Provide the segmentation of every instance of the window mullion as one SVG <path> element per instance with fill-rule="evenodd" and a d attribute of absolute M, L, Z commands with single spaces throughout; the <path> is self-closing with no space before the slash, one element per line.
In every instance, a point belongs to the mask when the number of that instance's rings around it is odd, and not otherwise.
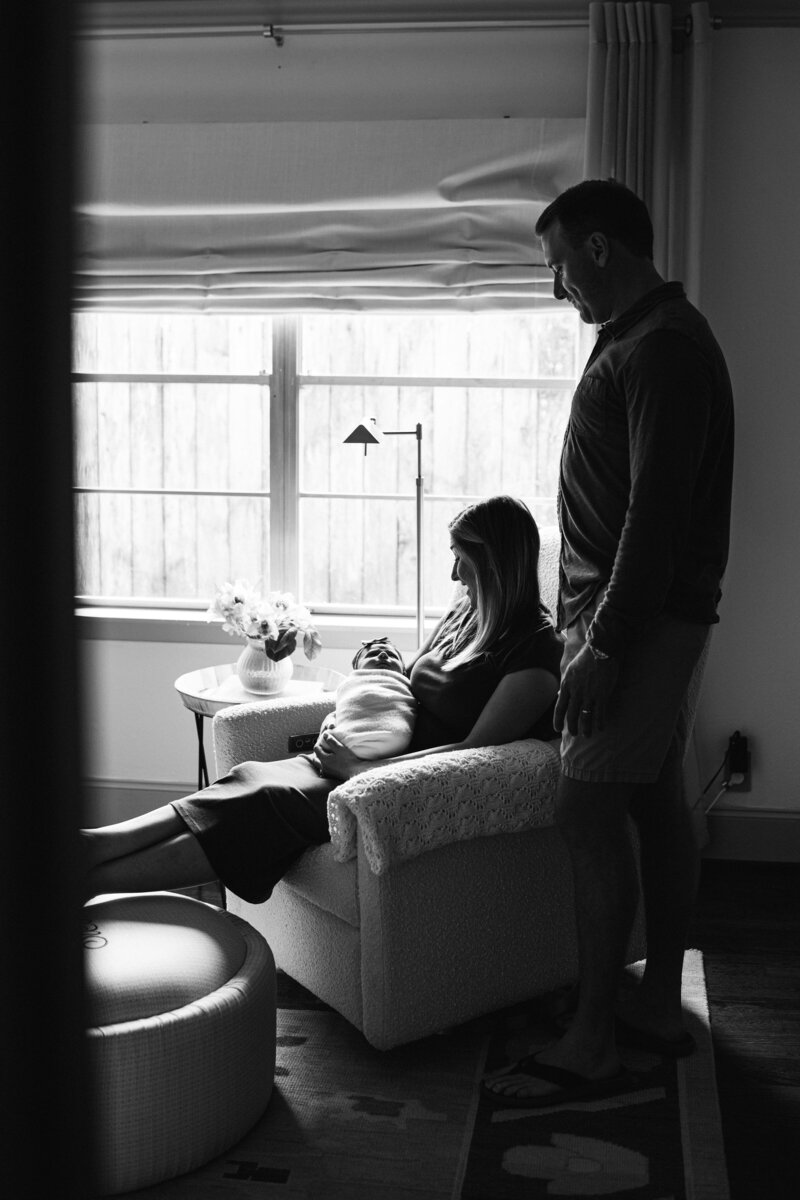
<path fill-rule="evenodd" d="M 271 588 L 298 593 L 299 575 L 298 424 L 298 387 L 299 317 L 280 317 L 273 321 L 273 385 L 270 409 L 270 477 L 271 481 L 270 526 Z"/>

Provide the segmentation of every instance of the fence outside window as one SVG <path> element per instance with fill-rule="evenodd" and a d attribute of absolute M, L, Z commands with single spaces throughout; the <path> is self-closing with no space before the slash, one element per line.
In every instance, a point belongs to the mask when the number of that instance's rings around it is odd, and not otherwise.
<path fill-rule="evenodd" d="M 564 308 L 552 312 L 454 315 L 322 314 L 290 316 L 96 313 L 76 315 L 74 346 L 75 469 L 78 589 L 82 602 L 204 608 L 220 581 L 241 576 L 296 595 L 318 611 L 410 613 L 415 601 L 415 510 L 416 440 L 392 437 L 368 452 L 342 441 L 356 425 L 374 416 L 384 429 L 423 429 L 426 607 L 440 609 L 450 592 L 447 521 L 465 502 L 501 491 L 525 498 L 541 527 L 553 526 L 560 450 L 572 393 L 585 349 L 577 314 Z"/>

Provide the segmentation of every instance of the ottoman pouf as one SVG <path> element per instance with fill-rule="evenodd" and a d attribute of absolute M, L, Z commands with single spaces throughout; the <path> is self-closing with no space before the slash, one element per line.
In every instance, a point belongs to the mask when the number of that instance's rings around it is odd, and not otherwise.
<path fill-rule="evenodd" d="M 84 952 L 93 1115 L 92 1128 L 96 1194 L 109 1195 L 134 1190 L 191 1171 L 230 1148 L 255 1124 L 267 1106 L 272 1091 L 275 1062 L 275 967 L 271 950 L 261 935 L 240 918 L 205 903 L 167 892 L 101 897 L 85 906 Z"/>

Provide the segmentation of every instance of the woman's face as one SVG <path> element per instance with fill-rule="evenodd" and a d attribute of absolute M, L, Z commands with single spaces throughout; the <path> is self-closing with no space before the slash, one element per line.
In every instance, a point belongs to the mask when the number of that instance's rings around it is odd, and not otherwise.
<path fill-rule="evenodd" d="M 452 542 L 450 547 L 454 557 L 454 562 L 450 578 L 455 582 L 461 582 L 465 589 L 472 608 L 476 608 L 477 598 L 477 576 L 473 564 L 464 556 L 462 551 L 456 543 Z"/>

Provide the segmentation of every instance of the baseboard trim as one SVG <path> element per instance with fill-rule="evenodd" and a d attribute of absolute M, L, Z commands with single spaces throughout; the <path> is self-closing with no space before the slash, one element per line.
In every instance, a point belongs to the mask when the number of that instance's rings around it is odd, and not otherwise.
<path fill-rule="evenodd" d="M 772 809 L 714 809 L 707 817 L 709 840 L 702 854 L 706 858 L 753 861 L 800 862 L 800 811 Z"/>
<path fill-rule="evenodd" d="M 114 823 L 144 814 L 194 792 L 197 784 L 154 780 L 116 780 L 97 778 L 89 778 L 83 780 L 84 810 L 83 825 L 88 828 Z"/>

